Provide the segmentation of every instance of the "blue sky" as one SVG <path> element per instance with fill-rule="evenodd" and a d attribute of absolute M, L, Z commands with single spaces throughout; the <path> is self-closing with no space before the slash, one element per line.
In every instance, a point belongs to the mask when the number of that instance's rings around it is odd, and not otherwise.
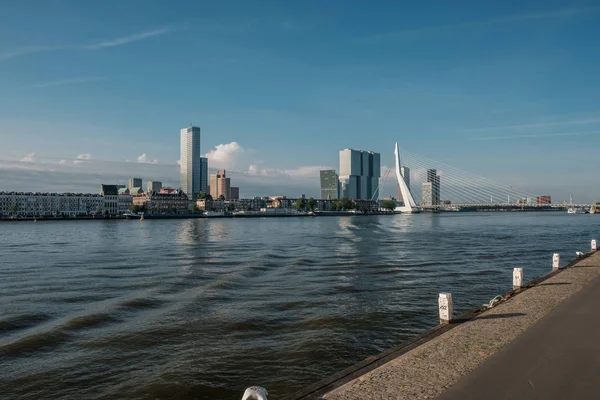
<path fill-rule="evenodd" d="M 600 5 L 590 1 L 407 2 L 317 1 L 292 2 L 116 1 L 34 1 L 0 2 L 0 190 L 25 189 L 95 191 L 99 181 L 136 173 L 178 185 L 179 129 L 192 123 L 203 127 L 202 150 L 212 158 L 211 167 L 229 167 L 245 195 L 318 193 L 318 168 L 338 165 L 338 150 L 348 147 L 379 151 L 385 165 L 392 165 L 393 145 L 397 140 L 402 148 L 537 193 L 548 193 L 563 199 L 571 192 L 586 202 L 600 196 L 600 190 L 590 177 L 597 156 L 600 127 L 600 44 L 599 39 Z"/>

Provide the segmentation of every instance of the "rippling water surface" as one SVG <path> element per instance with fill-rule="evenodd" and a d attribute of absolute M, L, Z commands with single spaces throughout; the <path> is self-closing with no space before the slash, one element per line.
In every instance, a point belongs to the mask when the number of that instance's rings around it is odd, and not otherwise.
<path fill-rule="evenodd" d="M 588 251 L 591 239 L 600 237 L 600 216 L 553 213 L 460 213 L 384 216 L 260 219 L 26 222 L 0 223 L 0 393 L 7 398 L 180 398 L 239 399 L 245 387 L 257 384 L 267 387 L 273 398 L 279 398 L 401 342 L 437 323 L 437 294 L 442 291 L 452 291 L 457 312 L 466 311 L 510 289 L 513 267 L 524 267 L 526 282 L 551 270 L 552 252 L 562 252 L 563 265 L 579 251 Z"/>

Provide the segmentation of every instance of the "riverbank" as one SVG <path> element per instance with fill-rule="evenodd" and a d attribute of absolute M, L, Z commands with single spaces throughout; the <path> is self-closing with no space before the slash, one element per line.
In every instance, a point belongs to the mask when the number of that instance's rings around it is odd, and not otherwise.
<path fill-rule="evenodd" d="M 479 366 L 549 314 L 564 301 L 577 293 L 600 276 L 600 253 L 589 253 L 584 259 L 579 259 L 532 282 L 522 289 L 513 290 L 504 295 L 501 303 L 488 310 L 477 308 L 457 318 L 450 324 L 441 324 L 408 342 L 364 361 L 291 396 L 286 399 L 333 399 L 338 400 L 435 398 L 466 377 Z M 478 396 L 473 394 L 472 398 L 488 398 Z"/>
<path fill-rule="evenodd" d="M 144 220 L 153 219 L 187 219 L 240 218 L 289 218 L 308 217 L 331 216 L 363 216 L 386 215 L 394 215 L 393 213 L 387 212 L 371 212 L 367 213 L 338 211 L 340 212 L 322 212 L 311 214 L 260 213 L 249 213 L 243 214 L 221 215 L 187 214 L 183 215 L 144 215 Z M 31 217 L 9 218 L 0 218 L 0 222 L 39 221 L 65 221 L 88 220 L 106 221 L 107 220 L 139 220 L 141 216 L 124 216 L 120 215 L 107 217 L 101 216 L 47 217 Z"/>

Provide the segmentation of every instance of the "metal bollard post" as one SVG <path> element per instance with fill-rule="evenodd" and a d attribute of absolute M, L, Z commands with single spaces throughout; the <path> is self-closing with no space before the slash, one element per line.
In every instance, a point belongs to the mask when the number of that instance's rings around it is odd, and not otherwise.
<path fill-rule="evenodd" d="M 552 267 L 554 271 L 560 267 L 560 254 L 558 253 L 554 253 L 553 256 L 553 262 Z"/>
<path fill-rule="evenodd" d="M 597 244 L 596 240 L 592 240 L 591 243 L 591 250 L 593 251 L 597 251 Z"/>
<path fill-rule="evenodd" d="M 440 293 L 438 301 L 439 305 L 439 313 L 440 323 L 450 323 L 452 319 L 453 312 L 453 308 L 452 293 Z"/>
<path fill-rule="evenodd" d="M 514 268 L 513 273 L 513 289 L 521 288 L 523 284 L 523 268 Z"/>

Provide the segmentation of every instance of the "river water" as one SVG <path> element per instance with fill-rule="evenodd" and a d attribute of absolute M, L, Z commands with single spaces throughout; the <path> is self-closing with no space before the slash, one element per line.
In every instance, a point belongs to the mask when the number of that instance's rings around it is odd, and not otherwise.
<path fill-rule="evenodd" d="M 281 397 L 414 336 L 437 323 L 437 293 L 452 292 L 457 312 L 464 312 L 511 289 L 513 267 L 523 267 L 526 282 L 551 270 L 552 252 L 561 252 L 563 265 L 575 257 L 575 251 L 589 251 L 591 238 L 600 239 L 600 217 L 593 215 L 568 215 L 564 212 L 532 213 L 456 213 L 409 215 L 266 219 L 17 222 L 0 224 L 0 397 L 27 399 L 54 398 L 123 398 L 144 399 L 167 398 L 240 399 L 244 389 L 255 384 L 267 387 L 273 399 Z"/>

